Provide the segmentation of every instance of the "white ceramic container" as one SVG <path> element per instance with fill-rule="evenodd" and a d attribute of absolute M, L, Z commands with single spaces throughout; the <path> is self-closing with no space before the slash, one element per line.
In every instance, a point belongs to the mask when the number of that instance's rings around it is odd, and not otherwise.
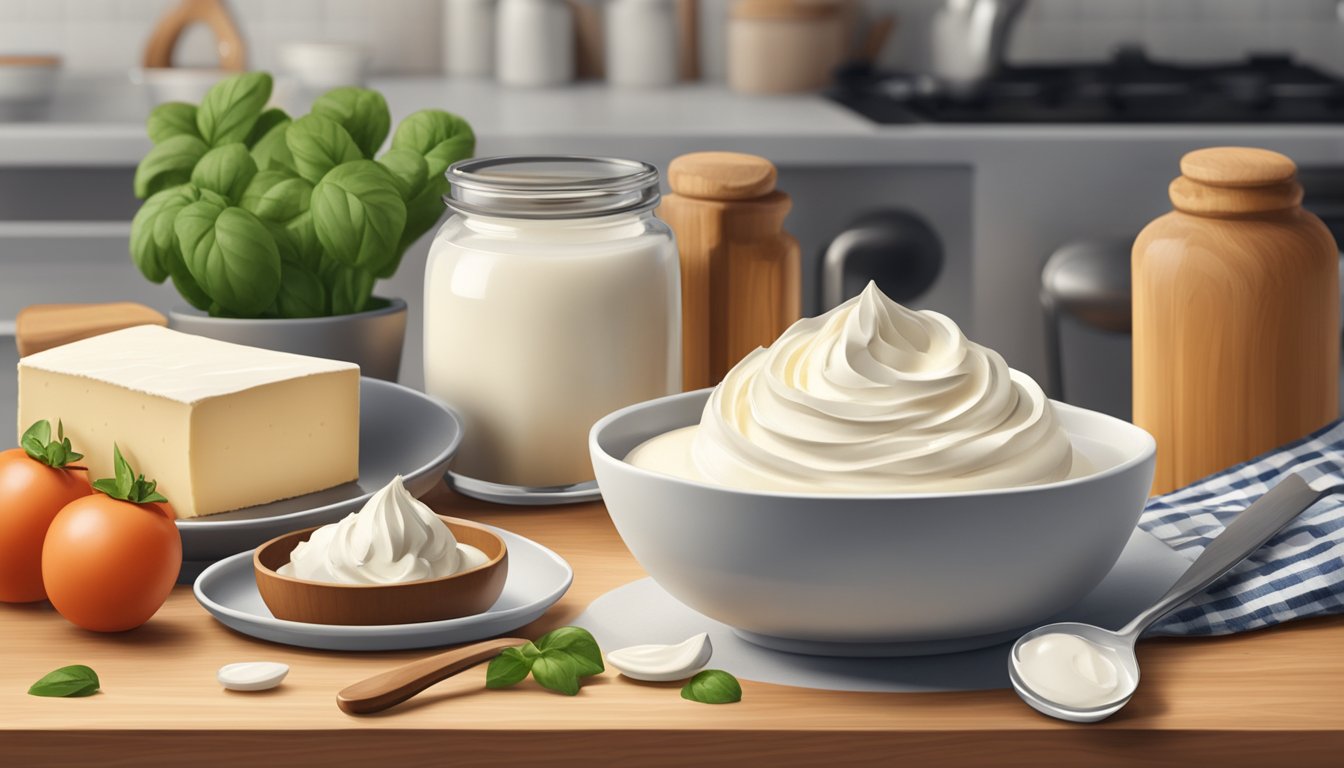
<path fill-rule="evenodd" d="M 493 75 L 495 63 L 496 0 L 444 0 L 443 15 L 443 53 L 445 73 L 451 77 L 484 78 Z"/>
<path fill-rule="evenodd" d="M 279 51 L 279 60 L 284 71 L 302 87 L 314 90 L 324 90 L 344 86 L 362 86 L 365 82 L 370 56 L 369 51 L 365 46 L 354 43 L 318 41 L 297 41 L 283 44 Z"/>
<path fill-rule="evenodd" d="M 58 57 L 45 55 L 0 55 L 0 104 L 40 102 L 49 99 L 54 90 L 61 66 L 61 61 Z"/>
<path fill-rule="evenodd" d="M 657 87 L 673 85 L 678 79 L 677 25 L 673 0 L 608 0 L 605 11 L 606 77 L 612 85 L 638 87 Z"/>
<path fill-rule="evenodd" d="M 506 85 L 525 87 L 542 87 L 562 84 L 573 80 L 575 75 L 575 40 L 573 13 L 564 0 L 500 0 L 496 25 L 496 75 L 499 82 Z"/>
<path fill-rule="evenodd" d="M 623 540 L 640 563 L 662 588 L 692 609 L 733 627 L 745 639 L 774 648 L 837 655 L 880 655 L 882 646 L 957 640 L 961 649 L 994 644 L 1020 629 L 1032 627 L 1082 598 L 1106 576 L 1128 541 L 1147 498 L 1153 475 L 1155 443 L 1145 431 L 1112 417 L 1056 402 L 1057 414 L 1076 448 L 1097 470 L 1088 475 L 1050 484 L 1012 489 L 953 493 L 836 496 L 751 492 L 683 480 L 632 466 L 622 459 L 638 444 L 663 432 L 698 423 L 710 389 L 658 399 L 617 411 L 596 423 L 589 438 L 592 460 L 605 504 Z"/>

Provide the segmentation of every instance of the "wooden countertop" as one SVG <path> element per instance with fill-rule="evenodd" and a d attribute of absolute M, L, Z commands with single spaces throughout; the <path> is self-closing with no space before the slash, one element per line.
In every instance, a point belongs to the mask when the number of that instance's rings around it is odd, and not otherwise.
<path fill-rule="evenodd" d="M 346 654 L 302 650 L 253 640 L 219 626 L 181 586 L 154 620 L 137 631 L 114 636 L 88 634 L 63 621 L 48 605 L 0 607 L 0 764 L 77 766 L 345 765 L 621 764 L 664 765 L 859 763 L 923 765 L 1190 765 L 1337 765 L 1344 740 L 1344 617 L 1317 619 L 1233 638 L 1160 639 L 1140 645 L 1144 681 L 1129 707 L 1103 724 L 1077 727 L 1032 713 L 1011 691 L 891 694 L 823 692 L 745 682 L 743 703 L 716 707 L 682 701 L 676 684 L 635 684 L 608 670 L 571 699 L 542 690 L 530 680 L 508 691 L 486 691 L 480 666 L 383 715 L 356 719 L 337 710 L 333 695 L 348 683 L 429 652 Z M 506 527 L 552 547 L 575 566 L 573 589 L 544 618 L 519 632 L 532 637 L 568 623 L 601 593 L 644 575 L 620 541 L 600 504 L 549 509 L 501 508 L 466 500 L 440 487 L 427 499 L 439 511 Z M 223 692 L 213 678 L 219 665 L 244 660 L 276 660 L 292 665 L 283 687 L 261 695 Z M 105 690 L 86 699 L 46 699 L 26 696 L 27 686 L 55 667 L 85 663 L 98 670 Z"/>

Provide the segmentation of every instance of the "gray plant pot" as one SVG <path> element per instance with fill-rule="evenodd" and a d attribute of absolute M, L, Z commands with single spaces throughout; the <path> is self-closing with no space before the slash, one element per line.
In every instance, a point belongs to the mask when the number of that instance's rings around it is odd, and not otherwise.
<path fill-rule="evenodd" d="M 245 319 L 212 317 L 195 309 L 181 308 L 169 311 L 169 327 L 183 332 L 256 347 L 356 363 L 361 367 L 361 375 L 395 382 L 398 378 L 407 320 L 407 303 L 400 299 L 378 299 L 374 300 L 386 304 L 360 313 L 318 318 L 283 319 Z"/>

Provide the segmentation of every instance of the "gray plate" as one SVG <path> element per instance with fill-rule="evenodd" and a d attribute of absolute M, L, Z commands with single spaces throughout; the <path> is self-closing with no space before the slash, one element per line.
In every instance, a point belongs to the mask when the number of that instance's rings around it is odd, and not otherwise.
<path fill-rule="evenodd" d="M 179 582 L 188 583 L 207 565 L 226 556 L 254 548 L 268 540 L 288 532 L 333 522 L 361 508 L 370 496 L 401 473 L 408 491 L 419 498 L 440 482 L 463 436 L 459 419 L 449 408 L 421 393 L 393 383 L 365 377 L 361 380 L 359 480 L 313 494 L 198 519 L 177 521 L 182 538 L 184 563 Z"/>
<path fill-rule="evenodd" d="M 501 597 L 488 611 L 474 616 L 435 622 L 381 626 L 330 626 L 274 619 L 257 590 L 251 552 L 237 554 L 208 567 L 195 583 L 194 592 L 199 603 L 220 622 L 241 633 L 267 641 L 322 650 L 351 651 L 379 651 L 424 648 L 474 641 L 506 633 L 536 620 L 565 594 L 573 580 L 573 570 L 561 556 L 529 539 L 497 528 L 490 528 L 504 538 L 509 554 L 508 573 Z"/>
<path fill-rule="evenodd" d="M 834 648 L 827 644 L 797 647 L 793 653 L 773 650 L 748 641 L 728 626 L 697 613 L 669 595 L 651 579 L 641 579 L 618 588 L 596 599 L 573 623 L 591 630 L 603 649 L 612 650 L 633 645 L 675 643 L 702 632 L 709 633 L 714 651 L 709 666 L 724 669 L 743 679 L 789 686 L 829 690 L 891 692 L 980 690 L 1008 687 L 1007 657 L 1016 632 L 1005 638 L 1008 642 L 973 651 L 959 652 L 963 644 L 956 640 L 912 646 L 897 643 L 886 650 L 892 654 L 933 654 L 861 658 L 818 655 Z M 1136 529 L 1118 561 L 1100 585 L 1077 604 L 1041 624 L 1062 620 L 1084 621 L 1106 627 L 1118 627 L 1159 598 L 1189 566 L 1190 562 L 1150 535 Z"/>

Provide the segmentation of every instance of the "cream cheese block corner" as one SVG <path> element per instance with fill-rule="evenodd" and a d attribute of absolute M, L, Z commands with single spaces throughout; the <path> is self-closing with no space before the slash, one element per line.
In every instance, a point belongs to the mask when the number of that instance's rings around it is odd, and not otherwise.
<path fill-rule="evenodd" d="M 84 453 L 91 478 L 112 477 L 114 441 L 136 472 L 156 481 L 180 518 L 200 517 L 319 491 L 358 479 L 359 407 L 359 368 L 354 364 L 253 348 L 173 331 L 159 326 L 138 326 L 71 343 L 22 358 L 18 366 L 18 432 L 37 420 L 62 421 L 76 451 Z"/>

